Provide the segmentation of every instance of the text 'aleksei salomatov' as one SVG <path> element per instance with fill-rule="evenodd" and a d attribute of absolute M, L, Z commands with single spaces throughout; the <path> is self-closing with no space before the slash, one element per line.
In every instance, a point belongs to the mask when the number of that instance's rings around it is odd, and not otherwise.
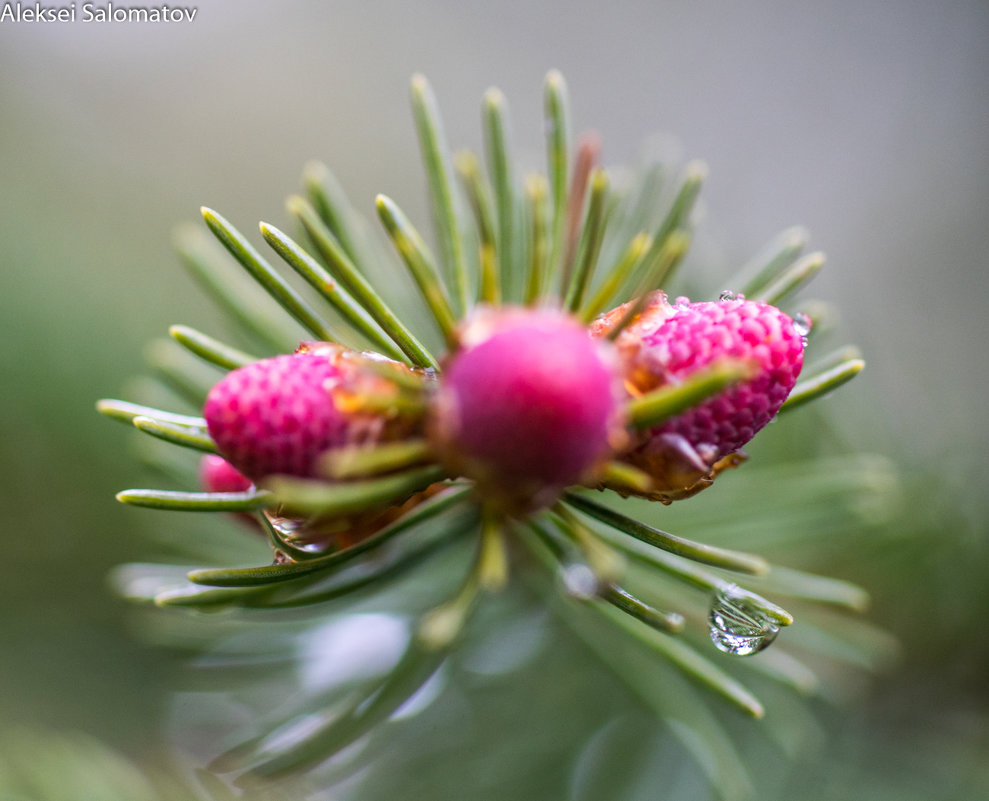
<path fill-rule="evenodd" d="M 174 23 L 193 22 L 198 12 L 198 8 L 166 5 L 154 6 L 119 6 L 112 3 L 101 5 L 94 3 L 82 3 L 77 10 L 77 3 L 60 6 L 46 6 L 39 3 L 30 4 L 18 2 L 12 3 L 7 2 L 0 7 L 0 22 L 35 23 L 83 22 L 87 23 L 168 22 Z"/>

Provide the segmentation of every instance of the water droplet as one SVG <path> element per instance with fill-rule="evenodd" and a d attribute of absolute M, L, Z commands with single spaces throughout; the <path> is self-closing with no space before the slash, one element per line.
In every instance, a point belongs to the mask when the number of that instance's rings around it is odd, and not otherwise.
<path fill-rule="evenodd" d="M 738 297 L 734 291 L 725 289 L 719 295 L 719 301 L 724 302 L 733 301 L 737 299 Z"/>
<path fill-rule="evenodd" d="M 793 316 L 794 331 L 800 336 L 804 347 L 806 347 L 809 333 L 812 327 L 812 322 L 809 316 L 804 313 L 799 313 Z"/>
<path fill-rule="evenodd" d="M 572 596 L 581 600 L 588 600 L 595 597 L 600 589 L 597 577 L 588 565 L 580 562 L 576 562 L 563 567 L 560 575 L 566 591 Z"/>
<path fill-rule="evenodd" d="M 302 527 L 302 521 L 298 519 L 292 518 L 282 517 L 266 511 L 264 513 L 272 527 L 277 533 L 286 538 L 290 538 Z"/>
<path fill-rule="evenodd" d="M 690 303 L 690 299 L 685 296 L 678 296 L 674 302 L 674 306 L 679 310 L 685 310 L 689 307 Z"/>
<path fill-rule="evenodd" d="M 729 585 L 717 593 L 709 615 L 710 633 L 713 642 L 719 650 L 733 655 L 742 656 L 754 654 L 764 649 L 774 641 L 779 631 L 779 627 L 768 615 L 753 604 L 748 593 L 734 585 Z"/>
<path fill-rule="evenodd" d="M 278 537 L 285 543 L 296 549 L 316 554 L 325 551 L 328 545 L 326 537 L 311 539 L 307 539 L 307 534 L 313 534 L 305 528 L 305 521 L 295 518 L 282 517 L 265 510 L 264 514 Z M 276 553 L 276 560 L 279 554 L 289 562 L 293 561 L 289 554 L 279 549 Z"/>

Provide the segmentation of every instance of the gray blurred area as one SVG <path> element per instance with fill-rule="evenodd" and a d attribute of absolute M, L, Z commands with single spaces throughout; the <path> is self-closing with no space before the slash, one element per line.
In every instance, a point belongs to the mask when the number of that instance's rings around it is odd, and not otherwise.
<path fill-rule="evenodd" d="M 726 276 L 777 232 L 796 223 L 811 230 L 810 247 L 828 253 L 827 268 L 807 293 L 838 305 L 842 340 L 860 344 L 869 365 L 861 378 L 826 402 L 841 440 L 894 458 L 910 471 L 938 478 L 907 500 L 920 515 L 949 498 L 952 534 L 967 531 L 977 564 L 985 565 L 987 398 L 989 201 L 989 5 L 983 2 L 618 2 L 214 2 L 202 1 L 193 24 L 0 23 L 0 495 L 8 512 L 2 531 L 0 728 L 36 727 L 87 731 L 139 760 L 158 761 L 160 719 L 183 660 L 131 637 L 132 616 L 106 589 L 105 574 L 118 561 L 151 558 L 145 535 L 162 542 L 162 518 L 115 504 L 113 492 L 135 483 L 128 433 L 92 411 L 96 398 L 121 395 L 140 368 L 144 346 L 175 322 L 210 329 L 214 313 L 179 266 L 170 244 L 172 228 L 208 204 L 249 233 L 258 219 L 284 225 L 283 199 L 298 188 L 301 166 L 312 157 L 326 162 L 369 217 L 375 193 L 387 192 L 427 227 L 424 182 L 407 98 L 409 75 L 424 72 L 437 92 L 451 146 L 480 147 L 480 96 L 494 84 L 508 96 L 521 166 L 541 166 L 541 83 L 548 68 L 560 68 L 569 84 L 575 127 L 601 133 L 606 165 L 629 163 L 650 134 L 671 137 L 684 158 L 702 157 L 709 166 L 696 259 L 710 276 Z M 973 710 L 985 710 L 985 674 L 979 694 L 967 683 Z M 983 598 L 970 565 L 964 597 Z"/>

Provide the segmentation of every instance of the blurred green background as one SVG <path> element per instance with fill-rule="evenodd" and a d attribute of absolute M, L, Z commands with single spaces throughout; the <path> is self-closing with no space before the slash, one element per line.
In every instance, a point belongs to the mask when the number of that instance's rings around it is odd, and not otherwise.
<path fill-rule="evenodd" d="M 183 660 L 134 636 L 135 616 L 106 589 L 111 565 L 160 554 L 171 525 L 208 536 L 209 526 L 118 506 L 113 492 L 141 482 L 127 430 L 94 414 L 96 398 L 123 395 L 149 341 L 179 322 L 210 330 L 214 314 L 179 265 L 169 243 L 174 226 L 209 204 L 247 232 L 259 218 L 283 224 L 282 198 L 295 190 L 305 160 L 324 159 L 370 217 L 374 194 L 383 190 L 424 221 L 425 191 L 407 99 L 408 77 L 417 70 L 429 76 L 441 104 L 451 146 L 479 146 L 480 97 L 495 84 L 509 97 L 522 167 L 541 165 L 541 81 L 552 66 L 568 77 L 576 128 L 601 132 L 606 165 L 629 163 L 648 134 L 668 135 L 685 158 L 701 157 L 710 165 L 695 259 L 723 277 L 786 225 L 806 224 L 830 261 L 810 293 L 840 306 L 842 339 L 861 345 L 869 365 L 862 377 L 825 404 L 836 443 L 891 456 L 903 470 L 907 493 L 895 525 L 905 536 L 834 557 L 877 595 L 873 617 L 904 641 L 904 660 L 851 710 L 824 712 L 827 733 L 808 765 L 760 789 L 789 798 L 968 798 L 986 785 L 989 655 L 985 405 L 987 383 L 989 210 L 989 7 L 979 0 L 944 4 L 867 2 L 728 4 L 713 2 L 325 2 L 205 2 L 192 24 L 0 23 L 0 496 L 9 512 L 2 536 L 0 731 L 88 732 L 146 766 L 165 762 L 162 728 Z M 707 798 L 697 774 L 670 764 L 662 798 Z M 815 796 L 822 776 L 848 776 L 847 784 Z"/>

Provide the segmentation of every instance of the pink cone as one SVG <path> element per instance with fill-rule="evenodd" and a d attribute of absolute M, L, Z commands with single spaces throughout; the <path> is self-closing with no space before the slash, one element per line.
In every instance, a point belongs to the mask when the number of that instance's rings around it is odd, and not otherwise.
<path fill-rule="evenodd" d="M 376 374 L 361 368 L 365 360 L 362 355 L 329 343 L 307 343 L 297 353 L 268 358 L 233 371 L 210 390 L 203 411 L 210 434 L 222 456 L 244 475 L 255 481 L 274 474 L 315 477 L 318 458 L 327 449 L 352 445 L 372 444 L 396 436 L 397 422 L 360 409 L 353 399 L 363 393 L 387 390 L 388 384 Z"/>
<path fill-rule="evenodd" d="M 793 388 L 803 364 L 804 332 L 788 315 L 766 303 L 739 298 L 709 302 L 668 304 L 663 293 L 655 293 L 644 313 L 619 336 L 617 342 L 627 389 L 637 395 L 680 382 L 720 359 L 750 360 L 758 370 L 753 378 L 731 388 L 647 432 L 625 458 L 655 476 L 661 489 L 676 491 L 705 476 L 715 465 L 730 466 L 731 457 L 774 417 Z M 619 316 L 617 309 L 600 319 L 594 331 L 603 336 Z"/>

